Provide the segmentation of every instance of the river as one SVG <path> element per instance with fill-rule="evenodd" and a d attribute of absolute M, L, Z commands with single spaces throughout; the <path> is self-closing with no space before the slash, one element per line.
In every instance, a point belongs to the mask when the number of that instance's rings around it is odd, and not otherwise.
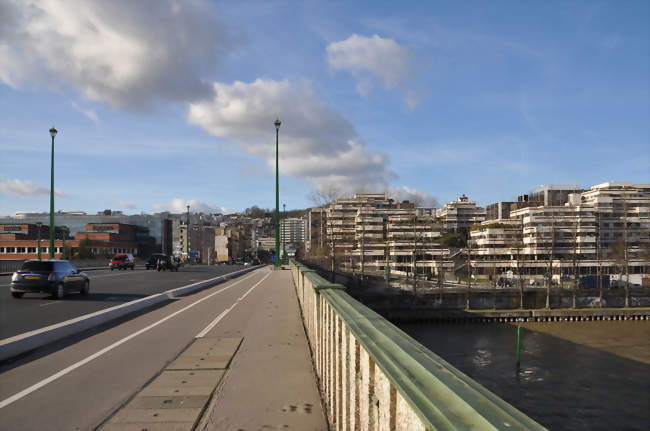
<path fill-rule="evenodd" d="M 466 324 L 462 325 L 400 324 L 400 328 L 460 370 L 551 430 L 650 430 L 650 321 L 594 321 L 587 322 L 522 323 L 521 369 L 516 373 L 516 324 Z"/>

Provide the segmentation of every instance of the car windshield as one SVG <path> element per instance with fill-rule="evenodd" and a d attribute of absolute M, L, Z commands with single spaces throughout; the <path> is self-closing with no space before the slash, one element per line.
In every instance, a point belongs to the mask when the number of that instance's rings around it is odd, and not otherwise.
<path fill-rule="evenodd" d="M 125 260 L 126 256 L 122 255 L 117 256 L 113 257 L 113 260 L 117 261 L 124 260 Z"/>
<path fill-rule="evenodd" d="M 34 271 L 52 271 L 53 263 L 44 261 L 29 261 L 22 264 L 21 270 Z"/>

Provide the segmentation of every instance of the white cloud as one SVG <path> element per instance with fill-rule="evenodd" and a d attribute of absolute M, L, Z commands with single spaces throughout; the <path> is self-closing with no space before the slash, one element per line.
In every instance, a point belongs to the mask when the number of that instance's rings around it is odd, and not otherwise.
<path fill-rule="evenodd" d="M 50 189 L 38 185 L 30 180 L 6 179 L 0 177 L 0 191 L 9 194 L 21 196 L 27 196 L 50 195 Z M 64 198 L 70 197 L 67 194 L 55 189 L 55 195 Z"/>
<path fill-rule="evenodd" d="M 438 200 L 432 195 L 426 192 L 404 186 L 389 186 L 386 190 L 386 194 L 397 201 L 402 201 L 406 200 L 417 203 L 418 205 L 423 206 L 440 207 Z"/>
<path fill-rule="evenodd" d="M 156 211 L 167 211 L 178 214 L 187 212 L 187 205 L 190 205 L 190 211 L 193 213 L 225 213 L 229 210 L 223 207 L 219 207 L 203 202 L 195 200 L 187 200 L 180 198 L 172 198 L 169 202 L 153 204 L 153 209 Z"/>
<path fill-rule="evenodd" d="M 176 1 L 172 0 L 112 0 L 79 0 L 75 1 L 41 0 L 36 1 L 6 2 L 0 3 L 0 80 L 13 87 L 28 85 L 42 85 L 55 90 L 70 87 L 80 92 L 89 99 L 128 109 L 148 109 L 155 100 L 187 101 L 197 99 L 210 90 L 202 78 L 215 70 L 229 43 L 211 3 L 201 0 Z"/>
<path fill-rule="evenodd" d="M 131 202 L 121 201 L 116 204 L 121 208 L 128 209 L 136 209 L 137 207 L 135 204 Z"/>
<path fill-rule="evenodd" d="M 371 77 L 378 77 L 386 88 L 400 88 L 405 94 L 405 102 L 412 110 L 418 102 L 415 92 L 409 89 L 410 83 L 414 75 L 414 57 L 409 49 L 388 38 L 383 38 L 375 34 L 371 38 L 354 34 L 345 40 L 332 43 L 326 47 L 328 65 L 335 70 L 345 70 L 357 78 L 356 90 L 361 96 L 366 97 L 370 94 L 372 87 Z"/>
<path fill-rule="evenodd" d="M 78 111 L 88 118 L 96 124 L 100 123 L 99 122 L 99 119 L 96 113 L 92 109 L 84 108 L 80 106 L 75 102 L 71 100 L 71 106 Z"/>
<path fill-rule="evenodd" d="M 344 188 L 350 188 L 360 184 L 383 185 L 396 175 L 388 169 L 386 157 L 369 151 L 365 143 L 350 123 L 338 112 L 318 99 L 314 94 L 308 81 L 292 84 L 288 81 L 277 81 L 258 79 L 252 83 L 236 82 L 229 84 L 214 83 L 214 96 L 213 100 L 191 103 L 188 114 L 188 122 L 199 126 L 215 136 L 231 138 L 232 143 L 250 154 L 263 158 L 273 170 L 275 165 L 274 118 L 279 117 L 282 122 L 279 134 L 280 173 L 294 177 L 303 177 L 315 184 L 334 183 Z"/>

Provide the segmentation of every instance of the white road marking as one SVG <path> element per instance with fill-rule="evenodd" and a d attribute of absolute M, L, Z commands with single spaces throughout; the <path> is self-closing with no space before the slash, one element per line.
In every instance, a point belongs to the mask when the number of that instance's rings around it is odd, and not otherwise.
<path fill-rule="evenodd" d="M 47 306 L 63 302 L 61 301 L 50 301 L 52 302 L 48 302 L 43 304 L 39 304 L 39 306 L 44 307 L 42 306 Z"/>
<path fill-rule="evenodd" d="M 250 275 L 235 282 L 229 286 L 208 295 L 144 328 L 102 349 L 78 362 L 73 364 L 43 380 L 23 390 L 0 402 L 0 409 L 5 407 L 37 390 L 62 377 L 74 370 L 90 362 L 124 343 L 153 328 L 200 303 L 216 295 L 229 289 L 255 275 L 256 271 L 253 271 Z"/>
<path fill-rule="evenodd" d="M 196 335 L 195 338 L 199 338 L 203 337 L 224 317 L 239 303 L 254 289 L 266 279 L 271 273 L 270 270 L 267 275 L 254 285 L 243 295 L 234 302 L 229 308 L 225 310 L 221 313 L 205 328 Z"/>

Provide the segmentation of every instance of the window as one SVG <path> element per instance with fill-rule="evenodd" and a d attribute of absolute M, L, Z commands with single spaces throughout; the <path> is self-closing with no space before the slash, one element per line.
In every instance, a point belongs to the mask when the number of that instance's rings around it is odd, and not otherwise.
<path fill-rule="evenodd" d="M 26 247 L 17 247 L 16 249 L 16 253 L 26 253 Z"/>
<path fill-rule="evenodd" d="M 27 252 L 30 253 L 36 253 L 36 247 L 28 247 Z"/>
<path fill-rule="evenodd" d="M 15 247 L 7 247 L 6 250 L 7 250 L 6 253 L 15 253 Z"/>
<path fill-rule="evenodd" d="M 0 247 L 0 253 L 5 253 L 5 247 Z"/>

